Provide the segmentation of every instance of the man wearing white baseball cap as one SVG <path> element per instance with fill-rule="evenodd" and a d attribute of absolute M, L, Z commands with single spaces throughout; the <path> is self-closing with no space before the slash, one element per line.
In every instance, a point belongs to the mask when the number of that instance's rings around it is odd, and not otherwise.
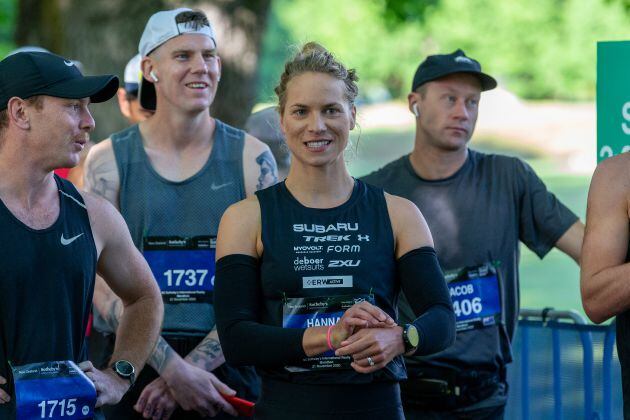
<path fill-rule="evenodd" d="M 62 57 L 46 52 L 19 52 L 0 61 L 0 230 L 3 240 L 0 263 L 0 419 L 77 417 L 80 412 L 86 418 L 100 415 L 95 409 L 102 405 L 117 403 L 134 382 L 135 369 L 141 369 L 157 338 L 162 317 L 162 304 L 149 267 L 135 248 L 121 216 L 108 202 L 91 194 L 81 193 L 69 182 L 52 173 L 55 168 L 76 166 L 81 151 L 95 125 L 87 105 L 109 100 L 116 92 L 118 81 L 113 75 L 84 77 L 74 63 Z M 108 368 L 99 371 L 86 361 L 85 335 L 97 271 L 121 297 L 121 319 L 117 342 Z M 74 364 L 79 362 L 84 376 Z"/>
<path fill-rule="evenodd" d="M 268 147 L 256 139 L 212 117 L 208 111 L 214 100 L 221 72 L 215 34 L 203 12 L 183 8 L 155 13 L 149 20 L 139 43 L 144 78 L 140 87 L 140 99 L 143 109 L 155 109 L 155 114 L 147 120 L 115 134 L 92 149 L 87 160 L 86 187 L 106 198 L 120 209 L 130 229 L 134 242 L 147 259 L 159 283 L 165 305 L 165 318 L 162 335 L 148 363 L 153 369 L 145 368 L 138 380 L 138 384 L 108 416 L 115 419 L 138 418 L 189 418 L 238 414 L 225 397 L 236 396 L 255 401 L 258 394 L 258 379 L 252 368 L 235 368 L 225 363 L 216 331 L 212 300 L 216 235 L 220 218 L 228 206 L 278 181 L 276 163 Z M 99 287 L 95 299 L 97 310 L 116 325 L 118 299 L 109 291 Z"/>

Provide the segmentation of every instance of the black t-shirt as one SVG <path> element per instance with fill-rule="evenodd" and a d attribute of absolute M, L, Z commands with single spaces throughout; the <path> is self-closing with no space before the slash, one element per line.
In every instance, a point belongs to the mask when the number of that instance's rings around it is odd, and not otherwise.
<path fill-rule="evenodd" d="M 383 188 L 387 192 L 407 198 L 414 202 L 424 215 L 432 234 L 440 264 L 445 272 L 487 264 L 497 266 L 498 278 L 494 291 L 498 294 L 500 313 L 496 314 L 497 323 L 490 317 L 484 318 L 488 325 L 458 332 L 456 343 L 446 350 L 431 356 L 406 358 L 408 364 L 418 366 L 428 365 L 494 371 L 512 360 L 510 342 L 517 324 L 519 308 L 519 287 L 518 264 L 520 255 L 519 240 L 526 245 L 541 258 L 549 252 L 558 240 L 578 218 L 551 193 L 529 165 L 516 158 L 470 151 L 467 161 L 455 174 L 446 179 L 429 181 L 421 178 L 415 173 L 407 155 L 363 178 L 367 182 Z M 413 316 L 407 303 L 400 299 L 401 322 L 405 322 Z M 457 292 L 467 293 L 466 284 L 464 288 L 450 290 L 455 304 Z M 455 310 L 471 311 L 469 305 Z"/>
<path fill-rule="evenodd" d="M 11 385 L 9 362 L 14 366 L 37 362 L 64 360 L 82 361 L 86 359 L 84 340 L 93 294 L 97 254 L 86 207 L 81 196 L 70 182 L 55 176 L 59 191 L 60 211 L 58 219 L 48 228 L 40 230 L 31 229 L 20 221 L 0 201 L 0 228 L 3 238 L 3 245 L 0 249 L 0 375 L 8 379 Z M 15 407 L 12 385 L 2 387 L 9 390 L 13 402 L 0 405 L 0 419 L 10 418 Z"/>

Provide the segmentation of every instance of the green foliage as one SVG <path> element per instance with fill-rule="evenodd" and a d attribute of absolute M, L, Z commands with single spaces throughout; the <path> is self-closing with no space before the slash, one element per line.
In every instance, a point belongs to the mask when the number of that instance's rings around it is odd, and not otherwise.
<path fill-rule="evenodd" d="M 400 24 L 409 21 L 419 21 L 423 22 L 427 11 L 438 4 L 440 0 L 384 0 L 384 18 L 391 24 Z"/>
<path fill-rule="evenodd" d="M 358 70 L 361 92 L 365 94 L 384 86 L 396 96 L 406 94 L 413 73 L 422 55 L 421 41 L 423 37 L 420 25 L 406 24 L 389 29 L 383 17 L 383 3 L 379 1 L 351 0 L 322 0 L 315 2 L 308 0 L 274 0 L 268 30 L 264 37 L 259 99 L 264 100 L 274 99 L 272 87 L 276 85 L 283 68 L 284 62 L 296 52 L 303 43 L 310 41 L 317 41 L 333 52 L 344 64 Z"/>
<path fill-rule="evenodd" d="M 501 85 L 523 97 L 534 99 L 556 98 L 577 100 L 592 99 L 595 93 L 596 73 L 596 42 L 603 40 L 621 40 L 629 38 L 627 29 L 630 23 L 629 0 L 531 0 L 527 2 L 516 0 L 495 1 L 491 0 L 326 0 L 274 0 L 263 50 L 260 99 L 267 101 L 271 98 L 284 62 L 292 53 L 287 46 L 313 40 L 318 41 L 335 53 L 344 63 L 358 70 L 361 92 L 368 96 L 384 86 L 394 97 L 404 97 L 408 91 L 412 75 L 420 61 L 428 54 L 448 52 L 461 48 L 481 62 L 485 70 L 499 79 Z"/>
<path fill-rule="evenodd" d="M 496 76 L 504 86 L 522 96 L 529 98 L 593 99 L 595 91 L 596 41 L 601 40 L 625 39 L 630 21 L 620 3 L 601 0 L 531 0 L 527 2 L 514 1 L 496 2 L 485 0 L 442 0 L 441 5 L 426 17 L 428 34 L 438 48 L 434 51 L 450 51 L 460 47 L 479 60 L 487 71 Z"/>
<path fill-rule="evenodd" d="M 5 56 L 10 51 L 15 48 L 13 40 L 13 33 L 15 24 L 17 9 L 17 0 L 0 0 L 0 58 Z"/>

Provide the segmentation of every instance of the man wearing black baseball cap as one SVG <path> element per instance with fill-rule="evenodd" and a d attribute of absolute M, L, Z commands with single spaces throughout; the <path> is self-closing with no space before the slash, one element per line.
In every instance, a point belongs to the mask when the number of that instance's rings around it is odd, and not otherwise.
<path fill-rule="evenodd" d="M 407 418 L 474 419 L 502 419 L 507 398 L 506 366 L 511 360 L 511 342 L 517 322 L 519 307 L 518 275 L 519 241 L 524 243 L 542 259 L 554 246 L 579 262 L 584 227 L 577 217 L 555 197 L 527 164 L 516 158 L 483 153 L 467 148 L 476 123 L 481 92 L 497 87 L 495 79 L 483 72 L 479 63 L 460 50 L 448 54 L 428 56 L 417 68 L 408 97 L 409 108 L 416 120 L 414 151 L 364 178 L 367 182 L 383 187 L 387 192 L 410 199 L 417 205 L 426 219 L 433 235 L 437 253 L 448 282 L 457 322 L 457 339 L 453 347 L 432 356 L 407 358 L 409 381 L 400 385 Z M 402 324 L 414 316 L 405 298 L 399 304 Z"/>
<path fill-rule="evenodd" d="M 54 168 L 75 166 L 95 123 L 88 109 L 89 102 L 104 102 L 116 93 L 119 81 L 113 76 L 83 76 L 74 63 L 59 56 L 43 52 L 19 52 L 0 61 L 0 230 L 4 238 L 0 261 L 0 412 L 1 419 L 41 417 L 83 415 L 100 415 L 94 408 L 118 402 L 134 381 L 134 371 L 142 367 L 157 338 L 163 310 L 159 292 L 147 264 L 133 245 L 128 231 L 119 213 L 105 200 L 86 193 L 79 193 L 71 183 L 53 174 Z M 101 371 L 86 362 L 85 333 L 91 306 L 96 270 L 124 300 L 119 332 L 111 367 Z M 62 371 L 59 366 L 77 362 L 90 380 L 80 380 L 78 371 Z M 71 391 L 72 395 L 58 394 L 70 376 L 77 380 Z M 15 372 L 26 372 L 31 377 L 22 380 Z M 39 363 L 39 369 L 32 368 L 32 363 Z"/>

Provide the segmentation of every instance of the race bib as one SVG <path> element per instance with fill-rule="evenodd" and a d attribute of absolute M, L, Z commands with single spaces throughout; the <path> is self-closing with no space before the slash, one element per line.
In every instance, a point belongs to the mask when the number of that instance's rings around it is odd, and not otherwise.
<path fill-rule="evenodd" d="M 212 303 L 215 269 L 216 237 L 202 236 L 187 238 L 173 236 L 173 237 L 144 237 L 143 253 L 161 290 L 164 303 L 168 304 L 189 303 Z"/>
<path fill-rule="evenodd" d="M 286 298 L 283 307 L 283 328 L 304 328 L 335 325 L 340 319 L 345 311 L 356 303 L 367 301 L 374 304 L 374 296 L 366 294 L 354 296 L 348 295 L 340 296 L 320 297 Z M 296 366 L 289 366 L 284 368 L 292 372 L 341 369 L 351 369 L 352 358 L 348 356 L 335 356 L 334 352 L 330 350 L 322 354 L 312 357 L 306 357 Z"/>
<path fill-rule="evenodd" d="M 44 362 L 12 367 L 15 388 L 17 419 L 91 419 L 94 415 L 94 409 L 97 395 L 93 384 L 73 361 L 58 361 L 56 362 Z"/>
<path fill-rule="evenodd" d="M 456 332 L 484 328 L 501 322 L 501 310 L 500 287 L 497 268 L 491 262 L 480 265 L 446 272 L 445 276 L 453 304 L 453 308 L 456 316 Z"/>

